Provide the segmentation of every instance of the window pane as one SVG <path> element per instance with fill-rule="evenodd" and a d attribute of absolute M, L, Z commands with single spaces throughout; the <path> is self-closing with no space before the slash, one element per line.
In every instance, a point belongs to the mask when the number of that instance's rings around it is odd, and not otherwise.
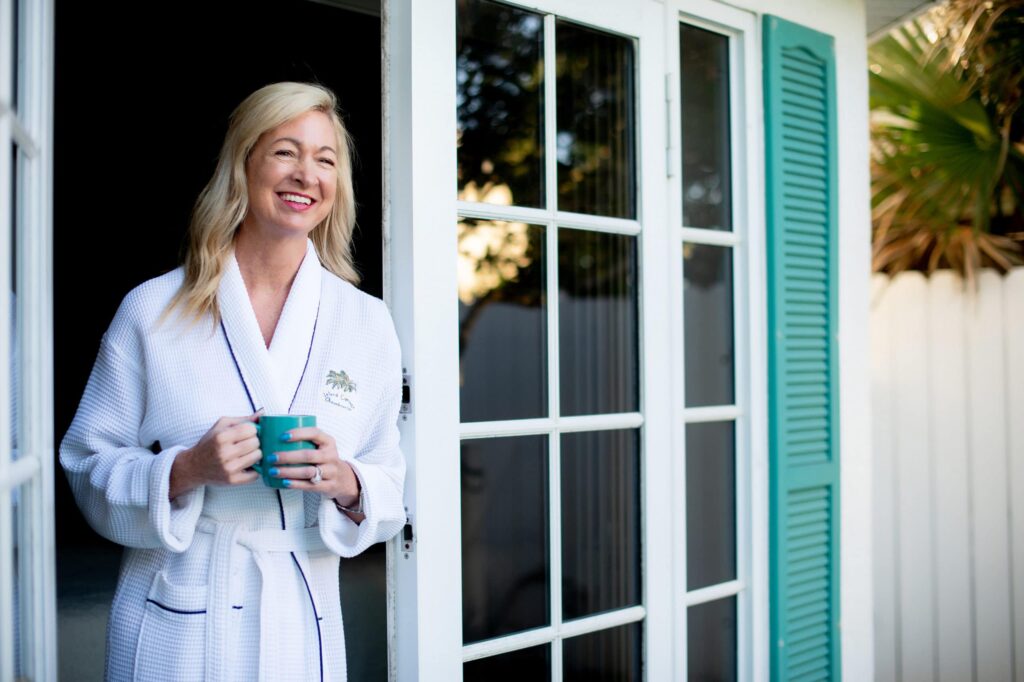
<path fill-rule="evenodd" d="M 731 248 L 687 243 L 683 245 L 685 380 L 685 403 L 687 407 L 733 404 L 735 399 L 734 387 L 733 252 Z"/>
<path fill-rule="evenodd" d="M 18 273 L 17 264 L 17 254 L 19 241 L 20 207 L 19 199 L 21 168 L 21 159 L 17 146 L 12 143 L 11 151 L 10 224 L 10 277 L 8 297 L 10 306 L 9 317 L 10 388 L 9 388 L 11 428 L 11 459 L 18 459 L 20 452 L 19 446 L 20 418 L 20 376 L 21 372 L 19 328 L 17 314 Z"/>
<path fill-rule="evenodd" d="M 549 624 L 548 471 L 547 436 L 528 436 L 463 441 L 461 454 L 462 483 L 463 635 L 467 643 Z"/>
<path fill-rule="evenodd" d="M 464 219 L 459 224 L 458 250 L 461 416 L 463 422 L 539 417 L 547 415 L 547 344 L 545 240 L 543 228 L 522 223 L 493 222 Z"/>
<path fill-rule="evenodd" d="M 638 410 L 638 372 L 636 239 L 628 236 L 568 229 L 559 229 L 559 290 L 561 409 L 563 415 L 629 412 Z"/>
<path fill-rule="evenodd" d="M 551 679 L 550 654 L 550 645 L 543 645 L 464 663 L 464 682 L 543 682 Z"/>
<path fill-rule="evenodd" d="M 735 454 L 734 424 L 730 422 L 687 424 L 686 433 L 687 590 L 691 590 L 731 580 L 736 577 Z"/>
<path fill-rule="evenodd" d="M 460 200 L 534 207 L 544 206 L 544 184 L 543 21 L 540 15 L 486 0 L 458 0 L 457 23 L 458 196 Z"/>
<path fill-rule="evenodd" d="M 687 637 L 688 675 L 689 682 L 729 682 L 737 680 L 737 631 L 736 598 L 732 597 L 689 607 L 688 612 L 688 633 Z"/>
<path fill-rule="evenodd" d="M 640 600 L 640 484 L 639 433 L 634 429 L 565 434 L 561 437 L 563 606 L 564 619 L 569 619 L 638 604 Z"/>
<path fill-rule="evenodd" d="M 559 210 L 599 215 L 630 218 L 635 216 L 634 84 L 634 47 L 632 41 L 558 20 L 556 29 L 558 205 Z"/>
<path fill-rule="evenodd" d="M 683 221 L 685 226 L 723 230 L 732 230 L 731 199 L 729 71 L 728 37 L 682 23 L 680 27 L 682 150 Z"/>
<path fill-rule="evenodd" d="M 566 639 L 563 644 L 564 680 L 570 682 L 638 682 L 642 679 L 641 672 L 641 623 L 634 623 L 628 625 Z"/>
<path fill-rule="evenodd" d="M 14 621 L 14 665 L 15 679 L 20 680 L 27 674 L 32 663 L 33 646 L 36 645 L 31 636 L 32 626 L 32 600 L 35 587 L 30 562 L 32 541 L 27 510 L 28 506 L 29 484 L 25 484 L 12 490 L 13 513 L 12 517 L 13 529 L 13 582 L 14 592 L 12 601 Z"/>
<path fill-rule="evenodd" d="M 13 0 L 12 5 L 13 19 L 11 24 L 13 36 L 11 50 L 13 70 L 12 87 L 12 100 L 11 105 L 13 110 L 17 111 L 20 104 L 21 71 L 22 66 L 20 62 L 22 36 L 20 28 L 21 15 L 22 9 L 20 0 Z"/>

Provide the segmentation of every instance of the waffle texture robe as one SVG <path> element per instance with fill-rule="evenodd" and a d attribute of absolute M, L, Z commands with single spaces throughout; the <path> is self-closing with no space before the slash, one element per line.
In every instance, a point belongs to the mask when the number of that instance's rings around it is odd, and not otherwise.
<path fill-rule="evenodd" d="M 405 468 L 397 426 L 401 395 L 401 359 L 393 323 L 384 304 L 324 270 L 310 241 L 306 255 L 290 291 L 269 349 L 264 342 L 235 258 L 228 258 L 218 294 L 222 326 L 206 319 L 192 326 L 173 314 L 160 324 L 157 320 L 183 280 L 182 268 L 146 282 L 127 294 L 104 337 L 78 411 L 60 447 L 60 459 L 80 507 L 95 531 L 126 548 L 108 625 L 106 671 L 107 680 L 268 680 L 346 680 L 346 662 L 338 581 L 339 556 L 350 557 L 396 534 L 404 524 L 403 487 Z M 313 414 L 319 427 L 335 437 L 340 456 L 351 463 L 361 484 L 366 518 L 358 525 L 318 494 L 268 488 L 259 481 L 243 486 L 204 486 L 169 501 L 169 474 L 176 454 L 194 445 L 219 417 L 246 415 L 261 407 L 269 414 Z"/>

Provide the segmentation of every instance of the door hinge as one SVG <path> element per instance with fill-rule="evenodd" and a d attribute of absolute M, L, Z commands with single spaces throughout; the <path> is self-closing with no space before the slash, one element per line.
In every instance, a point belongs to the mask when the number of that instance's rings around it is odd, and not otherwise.
<path fill-rule="evenodd" d="M 408 558 L 410 554 L 414 552 L 415 543 L 415 539 L 413 526 L 412 515 L 407 512 L 406 523 L 402 530 L 401 540 L 402 550 L 405 555 L 405 558 Z"/>
<path fill-rule="evenodd" d="M 412 414 L 411 397 L 411 375 L 405 372 L 403 367 L 402 384 L 402 395 L 400 413 L 403 419 L 407 419 L 407 416 Z"/>

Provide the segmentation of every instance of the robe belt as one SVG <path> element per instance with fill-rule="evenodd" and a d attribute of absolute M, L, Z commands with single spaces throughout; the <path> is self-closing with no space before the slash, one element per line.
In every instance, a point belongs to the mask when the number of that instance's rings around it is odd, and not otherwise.
<path fill-rule="evenodd" d="M 260 621 L 260 641 L 265 641 L 265 636 L 279 619 L 274 618 L 275 601 L 264 578 L 266 554 L 299 552 L 308 553 L 329 552 L 323 541 L 318 527 L 289 530 L 247 530 L 237 523 L 220 522 L 201 516 L 197 523 L 197 531 L 213 535 L 207 594 L 205 680 L 215 682 L 225 679 L 229 676 L 225 666 L 229 644 L 229 616 L 232 610 L 230 595 L 232 568 L 231 563 L 233 547 L 238 544 L 251 551 L 261 578 Z M 261 680 L 268 679 L 261 650 L 259 670 Z"/>

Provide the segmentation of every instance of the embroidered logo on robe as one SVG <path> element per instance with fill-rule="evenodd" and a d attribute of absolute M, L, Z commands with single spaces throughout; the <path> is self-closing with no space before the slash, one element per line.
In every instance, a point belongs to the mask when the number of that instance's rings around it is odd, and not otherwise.
<path fill-rule="evenodd" d="M 354 410 L 354 404 L 350 398 L 345 395 L 354 393 L 357 389 L 357 385 L 348 375 L 345 371 L 340 371 L 330 370 L 327 375 L 326 380 L 326 386 L 330 389 L 324 392 L 324 400 L 330 404 L 349 410 Z"/>

